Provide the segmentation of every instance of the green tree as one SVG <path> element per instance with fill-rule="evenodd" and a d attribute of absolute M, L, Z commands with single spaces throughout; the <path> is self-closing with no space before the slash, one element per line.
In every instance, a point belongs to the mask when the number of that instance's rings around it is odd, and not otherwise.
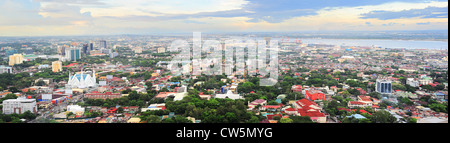
<path fill-rule="evenodd" d="M 161 118 L 158 116 L 154 115 L 150 115 L 145 117 L 144 118 L 143 120 L 148 122 L 146 123 L 161 123 Z"/>
<path fill-rule="evenodd" d="M 309 116 L 292 116 L 289 118 L 293 120 L 293 123 L 314 123 L 310 118 Z"/>
<path fill-rule="evenodd" d="M 410 118 L 408 122 L 409 123 L 417 123 L 417 119 L 415 118 Z"/>
<path fill-rule="evenodd" d="M 381 111 L 378 111 L 372 114 L 372 119 L 370 120 L 374 123 L 392 123 L 396 122 L 396 119 L 393 115 L 388 112 L 384 110 L 379 110 Z"/>
<path fill-rule="evenodd" d="M 293 120 L 289 118 L 282 118 L 281 120 L 280 118 L 280 123 L 293 123 Z"/>

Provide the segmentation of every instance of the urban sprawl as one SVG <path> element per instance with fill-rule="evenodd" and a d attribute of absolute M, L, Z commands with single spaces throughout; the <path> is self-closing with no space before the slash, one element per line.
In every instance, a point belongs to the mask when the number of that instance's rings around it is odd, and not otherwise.
<path fill-rule="evenodd" d="M 260 80 L 269 77 L 259 74 L 257 70 L 241 69 L 228 69 L 229 75 L 224 70 L 223 74 L 209 75 L 181 74 L 171 69 L 170 61 L 179 56 L 179 52 L 169 50 L 173 40 L 187 40 L 192 47 L 192 37 L 188 36 L 126 36 L 84 37 L 70 37 L 18 38 L 0 43 L 0 123 L 448 123 L 448 49 L 406 49 L 372 46 L 364 46 L 340 44 L 332 45 L 302 42 L 301 38 L 277 37 L 265 37 L 263 40 L 278 39 L 278 79 L 274 86 L 260 86 Z M 234 37 L 225 35 L 210 35 L 204 38 L 223 42 Z M 182 62 L 184 73 L 193 73 L 193 65 L 189 62 Z M 210 63 L 204 63 L 201 67 L 213 66 L 218 62 L 226 63 L 232 59 L 223 58 Z M 234 67 L 240 64 L 246 67 L 253 65 L 249 61 L 235 62 Z M 233 49 L 222 43 L 220 47 L 224 50 Z M 200 57 L 204 58 L 212 52 L 203 52 Z M 256 38 L 247 35 L 246 39 Z"/>

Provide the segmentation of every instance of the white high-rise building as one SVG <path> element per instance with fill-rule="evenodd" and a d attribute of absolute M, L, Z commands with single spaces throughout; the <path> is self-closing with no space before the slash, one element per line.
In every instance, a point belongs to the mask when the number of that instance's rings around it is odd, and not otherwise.
<path fill-rule="evenodd" d="M 377 79 L 376 84 L 376 89 L 375 87 L 376 92 L 378 92 L 382 94 L 391 94 L 392 92 L 392 81 L 385 79 Z"/>
<path fill-rule="evenodd" d="M 20 97 L 16 99 L 10 99 L 3 101 L 3 110 L 2 110 L 4 114 L 11 114 L 15 113 L 18 114 L 22 114 L 27 111 L 31 111 L 32 113 L 36 113 L 37 111 L 36 100 L 34 99 L 27 99 L 23 97 Z"/>
<path fill-rule="evenodd" d="M 12 72 L 12 67 L 4 66 L 5 65 L 0 65 L 0 74 L 5 73 L 12 73 L 13 71 Z"/>

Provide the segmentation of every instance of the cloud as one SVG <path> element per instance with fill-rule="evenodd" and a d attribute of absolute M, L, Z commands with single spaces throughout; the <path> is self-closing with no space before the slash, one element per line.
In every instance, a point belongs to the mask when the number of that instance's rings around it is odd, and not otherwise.
<path fill-rule="evenodd" d="M 193 20 L 185 20 L 184 23 L 191 24 L 206 24 L 206 22 L 202 22 Z"/>
<path fill-rule="evenodd" d="M 432 22 L 428 22 L 424 23 L 415 23 L 418 25 L 430 25 L 431 23 Z"/>
<path fill-rule="evenodd" d="M 427 0 L 303 0 L 197 0 L 190 1 L 174 0 L 0 0 L 0 35 L 12 35 L 47 34 L 51 35 L 58 34 L 62 35 L 85 34 L 132 34 L 136 33 L 143 34 L 154 32 L 176 32 L 181 31 L 185 32 L 196 31 L 211 32 L 224 31 L 228 32 L 291 31 L 314 30 L 412 30 L 439 29 L 448 29 L 448 0 L 431 1 Z"/>
<path fill-rule="evenodd" d="M 362 19 L 373 19 L 388 20 L 392 19 L 413 18 L 448 18 L 448 7 L 428 7 L 424 9 L 415 9 L 399 11 L 395 12 L 391 11 L 373 11 L 369 13 L 362 14 Z"/>
<path fill-rule="evenodd" d="M 277 1 L 269 0 L 249 0 L 249 4 L 246 5 L 243 9 L 243 11 L 251 11 L 255 13 L 250 14 L 246 13 L 241 16 L 246 16 L 253 19 L 246 22 L 255 22 L 266 21 L 270 23 L 279 23 L 291 18 L 305 16 L 312 16 L 317 15 L 319 10 L 325 9 L 329 9 L 345 7 L 351 7 L 364 6 L 377 5 L 386 3 L 399 2 L 408 2 L 412 3 L 419 2 L 426 2 L 423 0 L 394 0 L 396 1 L 388 0 L 321 0 L 320 2 L 316 0 L 275 0 Z"/>
<path fill-rule="evenodd" d="M 32 0 L 35 2 L 53 3 L 55 3 L 69 4 L 84 5 L 105 5 L 106 3 L 100 1 L 102 0 Z"/>

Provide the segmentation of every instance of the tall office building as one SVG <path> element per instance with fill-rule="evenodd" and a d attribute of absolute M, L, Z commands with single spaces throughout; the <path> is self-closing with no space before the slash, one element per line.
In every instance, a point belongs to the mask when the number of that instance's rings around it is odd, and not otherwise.
<path fill-rule="evenodd" d="M 23 55 L 21 54 L 15 54 L 10 56 L 9 57 L 9 66 L 12 66 L 16 64 L 22 64 L 23 62 Z"/>
<path fill-rule="evenodd" d="M 68 45 L 62 45 L 64 46 L 59 46 L 57 47 L 58 53 L 58 54 L 62 56 L 66 55 L 66 49 L 70 48 L 69 47 Z"/>
<path fill-rule="evenodd" d="M 377 79 L 376 84 L 376 88 L 375 86 L 376 92 L 383 94 L 391 94 L 392 92 L 392 81 L 385 79 Z"/>
<path fill-rule="evenodd" d="M 89 49 L 87 48 L 89 48 L 88 45 L 89 44 L 83 44 L 83 52 L 84 54 L 88 54 Z"/>
<path fill-rule="evenodd" d="M 62 71 L 62 62 L 60 61 L 56 61 L 52 62 L 52 71 L 54 72 L 58 72 Z"/>
<path fill-rule="evenodd" d="M 267 46 L 270 46 L 270 41 L 273 39 L 270 37 L 265 37 L 264 39 L 266 42 Z"/>
<path fill-rule="evenodd" d="M 101 40 L 100 39 L 99 44 L 100 49 L 105 48 L 107 48 L 106 41 L 105 40 Z"/>
<path fill-rule="evenodd" d="M 73 48 L 66 49 L 66 60 L 74 61 L 78 61 L 76 60 L 81 59 L 81 48 L 71 47 Z"/>
<path fill-rule="evenodd" d="M 90 50 L 89 51 L 95 50 L 94 49 L 94 45 L 91 41 L 89 45 Z"/>

